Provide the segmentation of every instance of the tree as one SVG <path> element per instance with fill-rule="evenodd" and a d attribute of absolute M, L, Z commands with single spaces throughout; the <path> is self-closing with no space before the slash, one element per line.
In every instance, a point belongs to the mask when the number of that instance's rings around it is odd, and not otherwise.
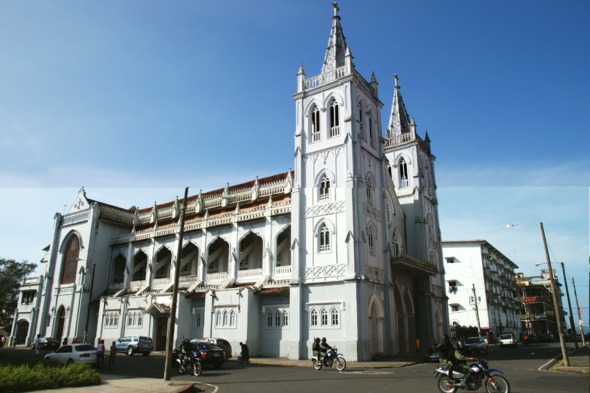
<path fill-rule="evenodd" d="M 37 265 L 26 261 L 18 262 L 14 260 L 0 258 L 0 288 L 3 288 L 0 292 L 0 325 L 7 325 L 8 321 L 4 318 L 8 318 L 13 315 L 18 303 L 19 288 L 23 280 L 36 269 Z M 5 326 L 6 330 L 9 331 L 10 326 Z"/>

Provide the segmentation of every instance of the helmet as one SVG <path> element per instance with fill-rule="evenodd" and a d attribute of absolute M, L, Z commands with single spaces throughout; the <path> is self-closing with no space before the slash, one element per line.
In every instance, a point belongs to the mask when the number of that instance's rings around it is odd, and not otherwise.
<path fill-rule="evenodd" d="M 460 339 L 457 343 L 457 348 L 462 349 L 466 348 L 465 347 L 465 345 L 463 341 L 461 340 Z"/>
<path fill-rule="evenodd" d="M 324 336 L 322 339 L 323 344 L 324 343 L 326 342 L 326 338 Z"/>
<path fill-rule="evenodd" d="M 448 334 L 444 334 L 442 338 L 442 342 L 445 343 L 449 342 L 450 340 L 449 336 Z"/>
<path fill-rule="evenodd" d="M 318 337 L 316 337 L 314 341 L 316 342 L 320 342 L 320 338 Z"/>

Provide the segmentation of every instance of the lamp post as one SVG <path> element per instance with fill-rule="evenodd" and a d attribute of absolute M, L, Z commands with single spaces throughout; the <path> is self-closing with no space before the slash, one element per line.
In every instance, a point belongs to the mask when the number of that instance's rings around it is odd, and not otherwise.
<path fill-rule="evenodd" d="M 544 228 L 542 222 L 539 223 L 542 236 L 547 265 L 548 267 L 552 294 L 556 317 L 556 320 L 563 360 L 563 364 L 565 367 L 569 367 L 569 359 L 566 346 L 563 332 L 562 315 L 558 300 L 558 294 L 548 249 Z M 506 227 L 511 228 L 518 224 L 508 224 Z"/>

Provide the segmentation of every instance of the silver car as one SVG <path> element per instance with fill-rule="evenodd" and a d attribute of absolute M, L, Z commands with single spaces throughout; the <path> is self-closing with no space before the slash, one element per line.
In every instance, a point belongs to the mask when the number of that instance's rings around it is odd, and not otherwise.
<path fill-rule="evenodd" d="M 63 345 L 56 350 L 55 352 L 47 354 L 44 358 L 45 363 L 54 362 L 69 365 L 75 363 L 82 363 L 96 365 L 97 359 L 96 354 L 97 350 L 93 345 L 86 343 L 82 343 L 78 344 L 73 344 Z"/>

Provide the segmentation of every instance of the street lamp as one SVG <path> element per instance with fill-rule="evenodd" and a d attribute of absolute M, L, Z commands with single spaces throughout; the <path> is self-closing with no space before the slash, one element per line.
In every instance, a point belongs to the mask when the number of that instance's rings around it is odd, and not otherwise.
<path fill-rule="evenodd" d="M 565 367 L 569 367 L 569 359 L 563 333 L 562 316 L 561 309 L 559 306 L 558 297 L 558 293 L 556 285 L 550 258 L 544 230 L 543 223 L 541 222 L 539 223 L 543 241 L 544 249 L 546 257 L 547 265 L 550 273 L 549 275 L 550 279 L 551 289 L 556 316 L 556 320 L 560 342 L 563 360 L 563 364 Z M 511 228 L 519 224 L 507 224 L 506 227 Z"/>

